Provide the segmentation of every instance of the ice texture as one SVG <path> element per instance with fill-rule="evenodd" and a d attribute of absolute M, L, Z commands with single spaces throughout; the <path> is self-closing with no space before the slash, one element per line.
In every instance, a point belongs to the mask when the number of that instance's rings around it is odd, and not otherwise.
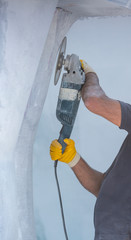
<path fill-rule="evenodd" d="M 0 0 L 0 44 L 1 48 L 0 55 L 0 239 L 5 240 L 32 240 L 36 239 L 34 219 L 33 206 L 32 181 L 32 158 L 33 144 L 39 119 L 41 114 L 48 88 L 49 83 L 57 52 L 61 41 L 70 27 L 76 19 L 71 13 L 58 9 L 55 12 L 57 1 L 52 0 L 48 1 L 38 0 L 27 0 L 19 1 L 15 0 L 9 1 Z"/>
<path fill-rule="evenodd" d="M 120 5 L 121 6 L 125 6 L 123 7 L 130 8 L 131 10 L 131 0 L 108 0 L 108 1 L 116 3 Z"/>

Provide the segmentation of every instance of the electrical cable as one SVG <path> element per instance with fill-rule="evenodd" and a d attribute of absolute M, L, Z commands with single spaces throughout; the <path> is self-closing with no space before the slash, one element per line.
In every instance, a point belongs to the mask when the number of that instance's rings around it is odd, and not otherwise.
<path fill-rule="evenodd" d="M 56 160 L 54 164 L 55 177 L 58 191 L 60 206 L 62 219 L 64 231 L 66 240 L 68 240 L 68 237 L 66 227 L 64 215 L 64 213 L 62 201 L 61 193 L 58 179 L 57 172 L 57 168 L 58 160 Z"/>

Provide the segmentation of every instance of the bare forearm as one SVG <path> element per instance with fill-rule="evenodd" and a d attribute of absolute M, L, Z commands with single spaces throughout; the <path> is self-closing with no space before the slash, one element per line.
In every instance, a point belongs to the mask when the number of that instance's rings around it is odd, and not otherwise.
<path fill-rule="evenodd" d="M 97 171 L 93 169 L 81 158 L 79 161 L 72 169 L 79 181 L 83 186 L 85 188 L 90 192 L 96 196 L 97 198 L 98 192 L 99 194 L 100 187 L 104 177 L 104 174 Z"/>
<path fill-rule="evenodd" d="M 94 73 L 88 73 L 86 76 L 86 81 L 82 89 L 82 98 L 84 102 L 86 107 L 92 112 L 101 116 L 105 118 L 118 126 L 120 126 L 121 120 L 121 109 L 119 101 L 109 98 L 105 93 L 101 87 L 100 87 L 98 78 L 96 74 Z"/>

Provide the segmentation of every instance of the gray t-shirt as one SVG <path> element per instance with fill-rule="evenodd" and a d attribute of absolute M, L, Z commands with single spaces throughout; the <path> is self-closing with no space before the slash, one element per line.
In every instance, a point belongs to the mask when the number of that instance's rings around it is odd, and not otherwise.
<path fill-rule="evenodd" d="M 101 186 L 99 194 L 96 202 L 94 214 L 94 221 L 96 234 L 115 234 L 113 233 L 120 234 L 125 234 L 129 233 L 131 224 L 131 105 L 120 101 L 122 115 L 122 119 L 120 129 L 125 129 L 128 133 L 128 134 L 121 147 L 120 150 L 111 166 L 106 173 L 105 177 Z"/>

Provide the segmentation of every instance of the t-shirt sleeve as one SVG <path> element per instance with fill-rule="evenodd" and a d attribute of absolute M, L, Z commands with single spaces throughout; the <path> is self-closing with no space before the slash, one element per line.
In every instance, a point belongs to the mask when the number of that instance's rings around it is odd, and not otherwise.
<path fill-rule="evenodd" d="M 122 129 L 126 130 L 128 133 L 131 133 L 131 105 L 121 101 L 119 101 L 121 106 L 121 124 L 119 128 Z"/>

